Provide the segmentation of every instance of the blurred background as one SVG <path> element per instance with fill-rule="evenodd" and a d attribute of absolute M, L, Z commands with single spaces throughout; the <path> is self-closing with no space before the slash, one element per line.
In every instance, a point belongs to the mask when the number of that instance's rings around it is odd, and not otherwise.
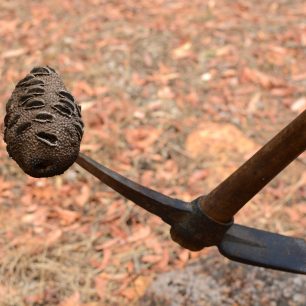
<path fill-rule="evenodd" d="M 80 150 L 110 168 L 144 185 L 176 198 L 191 200 L 210 191 L 283 127 L 296 117 L 306 107 L 306 2 L 301 0 L 256 1 L 208 0 L 124 0 L 96 0 L 12 1 L 0 0 L 0 118 L 4 119 L 6 103 L 16 83 L 28 73 L 33 66 L 48 65 L 56 69 L 81 106 L 86 129 Z M 115 193 L 75 164 L 61 176 L 45 179 L 34 179 L 24 174 L 14 161 L 9 159 L 4 141 L 0 141 L 0 305 L 59 305 L 63 306 L 140 305 L 305 305 L 306 280 L 301 276 L 233 263 L 223 257 L 213 248 L 193 253 L 180 247 L 170 239 L 169 226 Z M 306 239 L 306 157 L 304 153 L 237 214 L 236 222 Z"/>

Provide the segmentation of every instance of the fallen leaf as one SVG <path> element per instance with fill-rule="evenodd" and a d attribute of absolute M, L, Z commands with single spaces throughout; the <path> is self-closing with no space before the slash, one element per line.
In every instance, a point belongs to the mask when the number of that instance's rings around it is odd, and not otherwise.
<path fill-rule="evenodd" d="M 84 184 L 81 188 L 80 192 L 79 190 L 79 195 L 77 196 L 75 200 L 77 205 L 81 207 L 82 207 L 87 203 L 89 199 L 91 194 L 91 190 L 89 186 L 86 184 Z"/>
<path fill-rule="evenodd" d="M 179 254 L 179 258 L 182 263 L 185 264 L 186 264 L 186 263 L 188 260 L 190 255 L 190 251 L 186 249 L 184 250 Z"/>
<path fill-rule="evenodd" d="M 172 55 L 174 59 L 181 59 L 186 58 L 191 56 L 192 54 L 191 50 L 192 46 L 191 42 L 187 42 L 176 48 L 172 51 Z"/>
<path fill-rule="evenodd" d="M 101 299 L 104 299 L 106 295 L 105 288 L 106 290 L 107 281 L 106 279 L 100 276 L 97 276 L 95 279 L 95 288 L 98 295 Z"/>
<path fill-rule="evenodd" d="M 135 233 L 131 235 L 127 238 L 127 242 L 131 243 L 137 241 L 141 240 L 149 236 L 151 232 L 151 228 L 147 226 L 148 227 L 142 227 L 137 229 Z"/>
<path fill-rule="evenodd" d="M 42 303 L 44 299 L 44 293 L 39 293 L 37 294 L 30 294 L 26 296 L 25 300 L 28 304 L 33 305 L 38 304 L 42 304 Z M 0 300 L 1 302 L 1 297 Z"/>
<path fill-rule="evenodd" d="M 102 270 L 106 268 L 109 263 L 110 259 L 111 259 L 112 251 L 109 249 L 105 249 L 107 250 L 104 250 L 103 254 L 103 258 L 101 264 L 99 266 L 99 270 Z"/>
<path fill-rule="evenodd" d="M 56 242 L 61 238 L 62 234 L 62 230 L 59 228 L 53 231 L 48 234 L 44 241 L 45 241 L 46 246 L 50 246 Z"/>
<path fill-rule="evenodd" d="M 80 293 L 78 292 L 76 292 L 69 297 L 62 301 L 59 305 L 60 306 L 80 306 Z"/>
<path fill-rule="evenodd" d="M 284 81 L 280 79 L 273 76 L 271 76 L 265 73 L 258 70 L 245 67 L 242 72 L 241 76 L 243 80 L 252 82 L 260 85 L 264 88 L 269 89 L 276 87 L 284 86 Z"/>
<path fill-rule="evenodd" d="M 157 262 L 161 260 L 161 256 L 160 255 L 156 255 L 152 254 L 150 255 L 146 255 L 142 256 L 141 260 L 146 263 L 152 263 L 152 264 Z"/>
<path fill-rule="evenodd" d="M 107 280 L 122 280 L 126 278 L 127 278 L 128 274 L 126 273 L 122 273 L 110 274 L 102 272 L 102 273 L 99 274 L 99 278 Z"/>
<path fill-rule="evenodd" d="M 90 97 L 94 95 L 95 93 L 95 91 L 90 84 L 89 85 L 86 81 L 78 80 L 79 81 L 75 81 L 73 85 L 73 94 L 76 96 L 80 98 L 81 97 Z"/>
<path fill-rule="evenodd" d="M 197 170 L 193 172 L 190 176 L 188 181 L 188 185 L 191 186 L 196 183 L 205 179 L 209 174 L 209 170 L 207 169 L 200 169 L 202 170 Z"/>
<path fill-rule="evenodd" d="M 164 270 L 168 267 L 169 260 L 170 258 L 169 253 L 167 249 L 164 249 L 163 252 L 162 259 L 157 265 L 159 269 Z"/>
<path fill-rule="evenodd" d="M 129 283 L 129 287 L 125 288 L 126 289 L 120 291 L 121 296 L 122 295 L 131 301 L 132 300 L 139 299 L 145 292 L 149 286 L 152 280 L 152 277 L 150 276 L 138 276 L 130 285 Z"/>
<path fill-rule="evenodd" d="M 3 55 L 1 55 L 3 59 L 5 59 L 17 57 L 22 55 L 26 53 L 28 51 L 24 48 L 18 48 L 20 49 L 15 49 L 6 51 L 1 54 Z"/>
<path fill-rule="evenodd" d="M 146 149 L 148 147 L 152 146 L 159 137 L 161 133 L 161 131 L 160 130 L 153 127 L 140 127 L 142 128 L 134 129 L 127 129 L 125 133 L 127 141 L 133 147 L 142 150 Z"/>
<path fill-rule="evenodd" d="M 261 107 L 263 107 L 262 95 L 261 92 L 256 92 L 251 98 L 248 104 L 247 109 L 247 113 L 249 114 L 253 114 L 257 112 Z"/>
<path fill-rule="evenodd" d="M 118 238 L 114 238 L 110 240 L 108 240 L 105 242 L 94 247 L 98 251 L 105 250 L 109 248 L 117 246 L 122 245 L 122 241 Z"/>
<path fill-rule="evenodd" d="M 291 79 L 294 81 L 302 81 L 306 79 L 306 72 L 302 72 L 304 73 L 300 73 L 292 75 Z"/>
<path fill-rule="evenodd" d="M 64 225 L 69 225 L 71 224 L 80 218 L 80 213 L 76 211 L 74 211 L 63 209 L 59 207 L 54 207 L 53 209 L 58 217 L 61 219 L 61 223 Z"/>

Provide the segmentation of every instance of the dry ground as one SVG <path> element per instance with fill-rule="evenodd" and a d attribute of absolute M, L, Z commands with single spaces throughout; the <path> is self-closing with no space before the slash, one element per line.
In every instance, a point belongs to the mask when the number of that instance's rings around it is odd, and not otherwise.
<path fill-rule="evenodd" d="M 33 66 L 48 64 L 59 72 L 81 105 L 86 128 L 81 150 L 107 166 L 145 185 L 174 197 L 190 200 L 209 191 L 278 131 L 298 115 L 306 106 L 306 2 L 301 0 L 258 1 L 148 0 L 98 0 L 10 1 L 1 0 L 0 5 L 0 118 L 4 117 L 5 105 L 15 85 Z M 195 253 L 182 249 L 170 240 L 168 226 L 121 197 L 74 164 L 63 176 L 47 179 L 34 179 L 25 175 L 7 155 L 4 142 L 0 140 L 0 305 L 80 305 L 84 306 L 138 304 L 161 305 L 172 299 L 171 305 L 219 305 L 218 301 L 230 305 L 304 305 L 305 279 L 291 274 L 251 268 L 229 262 L 210 249 Z M 305 238 L 306 217 L 305 156 L 302 155 L 248 204 L 236 218 L 237 222 Z"/>

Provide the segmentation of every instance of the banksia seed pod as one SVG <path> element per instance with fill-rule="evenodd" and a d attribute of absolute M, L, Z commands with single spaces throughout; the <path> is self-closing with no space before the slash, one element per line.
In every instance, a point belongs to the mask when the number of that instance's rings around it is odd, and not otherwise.
<path fill-rule="evenodd" d="M 47 177 L 61 174 L 74 163 L 78 155 L 83 134 L 83 123 L 81 119 L 81 110 L 79 105 L 75 103 L 73 96 L 67 91 L 61 79 L 54 69 L 47 66 L 33 68 L 29 74 L 17 84 L 6 106 L 6 115 L 4 121 L 4 140 L 7 144 L 7 150 L 9 154 L 26 173 L 34 177 Z"/>

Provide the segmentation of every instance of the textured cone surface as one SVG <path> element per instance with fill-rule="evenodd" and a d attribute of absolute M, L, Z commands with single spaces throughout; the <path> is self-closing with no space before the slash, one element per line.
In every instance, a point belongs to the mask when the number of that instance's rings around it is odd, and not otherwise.
<path fill-rule="evenodd" d="M 6 115 L 4 121 L 5 128 L 4 135 L 4 140 L 7 144 L 7 150 L 9 154 L 26 173 L 34 177 L 47 177 L 61 174 L 74 163 L 78 155 L 83 134 L 83 124 L 81 117 L 80 106 L 76 104 L 73 97 L 66 89 L 59 75 L 51 67 L 37 67 L 32 69 L 30 73 L 17 84 L 6 106 Z"/>

